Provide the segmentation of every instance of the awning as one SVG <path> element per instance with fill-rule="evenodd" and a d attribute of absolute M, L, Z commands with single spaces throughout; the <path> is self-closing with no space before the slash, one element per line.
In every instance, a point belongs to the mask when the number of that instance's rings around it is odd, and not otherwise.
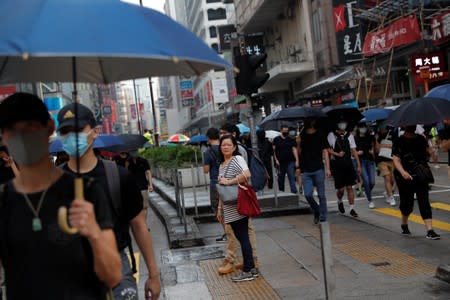
<path fill-rule="evenodd" d="M 345 82 L 354 78 L 354 72 L 352 67 L 348 68 L 344 71 L 338 74 L 329 77 L 315 83 L 309 86 L 299 93 L 300 94 L 309 94 L 319 92 L 328 89 L 337 87 L 341 85 Z"/>

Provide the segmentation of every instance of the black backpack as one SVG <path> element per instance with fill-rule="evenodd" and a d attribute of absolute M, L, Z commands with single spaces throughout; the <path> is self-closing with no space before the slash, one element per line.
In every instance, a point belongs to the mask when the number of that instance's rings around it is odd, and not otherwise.
<path fill-rule="evenodd" d="M 254 190 L 257 191 L 263 190 L 268 180 L 269 176 L 267 171 L 263 162 L 259 156 L 258 150 L 253 148 L 249 148 L 241 144 L 241 146 L 247 151 L 249 169 L 251 174 L 251 184 Z"/>

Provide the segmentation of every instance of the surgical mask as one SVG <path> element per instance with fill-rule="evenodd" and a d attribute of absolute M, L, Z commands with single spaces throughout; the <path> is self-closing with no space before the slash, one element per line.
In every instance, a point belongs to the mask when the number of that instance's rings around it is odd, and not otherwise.
<path fill-rule="evenodd" d="M 88 142 L 88 136 L 90 132 L 87 133 L 83 132 L 78 133 L 78 142 L 77 144 L 76 137 L 76 133 L 72 132 L 69 133 L 63 137 L 61 137 L 62 146 L 64 151 L 71 157 L 76 157 L 77 153 L 77 146 L 78 148 L 78 153 L 79 157 L 81 157 L 86 153 L 90 146 Z"/>
<path fill-rule="evenodd" d="M 346 130 L 347 124 L 348 123 L 342 122 L 341 122 L 337 124 L 338 128 L 341 130 Z"/>
<path fill-rule="evenodd" d="M 48 155 L 48 133 L 47 129 L 41 129 L 43 130 L 28 132 L 20 132 L 16 133 L 10 137 L 7 143 L 8 149 L 13 159 L 20 165 L 33 165 L 39 162 L 44 156 Z"/>
<path fill-rule="evenodd" d="M 367 128 L 366 128 L 362 127 L 364 128 L 359 128 L 359 132 L 362 134 L 365 134 L 367 132 Z"/>
<path fill-rule="evenodd" d="M 295 137 L 296 135 L 296 131 L 294 130 L 290 131 L 289 130 L 289 134 L 291 137 Z"/>

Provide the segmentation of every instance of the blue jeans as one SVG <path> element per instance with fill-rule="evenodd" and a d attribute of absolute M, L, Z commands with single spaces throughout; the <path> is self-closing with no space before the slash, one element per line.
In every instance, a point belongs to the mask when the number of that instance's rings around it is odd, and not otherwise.
<path fill-rule="evenodd" d="M 296 194 L 297 192 L 296 182 L 295 175 L 295 162 L 291 161 L 293 162 L 280 162 L 278 177 L 278 181 L 279 189 L 280 191 L 284 191 L 285 181 L 285 175 L 287 174 L 290 186 L 290 188 L 291 192 Z"/>
<path fill-rule="evenodd" d="M 120 250 L 120 254 L 122 265 L 122 280 L 117 286 L 113 288 L 114 299 L 119 300 L 138 300 L 138 293 L 137 284 L 135 279 L 133 275 L 132 269 L 129 261 L 128 256 L 124 250 Z M 131 252 L 130 255 L 134 255 Z"/>
<path fill-rule="evenodd" d="M 232 229 L 235 236 L 239 242 L 241 246 L 243 261 L 243 271 L 248 272 L 255 267 L 254 264 L 253 252 L 249 237 L 248 220 L 250 219 L 247 217 L 230 223 Z"/>
<path fill-rule="evenodd" d="M 315 216 L 319 216 L 319 221 L 323 222 L 327 220 L 327 203 L 325 193 L 325 174 L 324 169 L 320 169 L 313 172 L 302 172 L 303 191 L 306 199 L 314 212 Z M 316 186 L 319 199 L 319 206 L 313 196 L 313 187 Z"/>
<path fill-rule="evenodd" d="M 362 170 L 361 175 L 363 182 L 365 192 L 368 202 L 372 201 L 372 197 L 371 192 L 375 185 L 375 165 L 373 161 L 369 160 L 361 159 L 361 168 Z"/>

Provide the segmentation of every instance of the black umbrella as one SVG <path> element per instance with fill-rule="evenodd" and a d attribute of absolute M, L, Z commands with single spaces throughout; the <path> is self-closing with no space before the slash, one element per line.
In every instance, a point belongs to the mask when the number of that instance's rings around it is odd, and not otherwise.
<path fill-rule="evenodd" d="M 387 120 L 386 118 L 385 124 L 397 127 L 400 126 L 404 126 L 420 124 L 426 125 L 440 122 L 446 119 L 450 119 L 450 101 L 439 98 L 423 97 L 408 101 L 402 104 L 395 110 L 391 114 Z"/>
<path fill-rule="evenodd" d="M 262 129 L 267 130 L 279 130 L 282 125 L 286 125 L 292 127 L 297 127 L 297 122 L 304 118 L 317 117 L 326 117 L 326 114 L 317 108 L 305 107 L 292 107 L 290 108 L 286 108 L 275 112 L 266 117 L 259 125 Z"/>
<path fill-rule="evenodd" d="M 144 136 L 137 134 L 121 134 L 117 137 L 124 142 L 122 144 L 101 148 L 107 151 L 114 152 L 126 152 L 134 150 L 141 148 L 144 148 L 144 146 L 148 141 Z"/>
<path fill-rule="evenodd" d="M 352 107 L 345 104 L 340 104 L 342 105 L 329 106 L 322 109 L 322 113 L 323 111 L 328 117 L 334 121 L 345 120 L 352 123 L 357 122 L 364 118 L 362 114 L 356 107 Z"/>

